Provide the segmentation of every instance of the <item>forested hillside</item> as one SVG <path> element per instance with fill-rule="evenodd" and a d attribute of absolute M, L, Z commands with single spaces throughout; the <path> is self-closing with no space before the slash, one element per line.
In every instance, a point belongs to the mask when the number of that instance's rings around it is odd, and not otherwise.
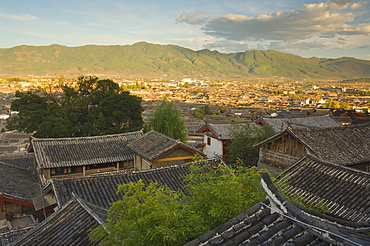
<path fill-rule="evenodd" d="M 43 46 L 21 46 L 5 49 L 0 49 L 0 76 L 49 75 L 59 75 L 71 76 L 91 74 L 101 76 L 120 76 L 130 78 L 180 78 L 184 77 L 199 78 L 254 78 L 275 76 L 293 78 L 349 79 L 370 77 L 370 61 L 346 57 L 335 59 L 313 58 L 305 58 L 272 50 L 265 51 L 257 50 L 226 54 L 217 51 L 203 50 L 196 51 L 175 45 L 160 45 L 141 42 L 131 45 L 119 45 L 107 46 L 89 45 L 78 47 L 68 47 L 59 45 Z"/>

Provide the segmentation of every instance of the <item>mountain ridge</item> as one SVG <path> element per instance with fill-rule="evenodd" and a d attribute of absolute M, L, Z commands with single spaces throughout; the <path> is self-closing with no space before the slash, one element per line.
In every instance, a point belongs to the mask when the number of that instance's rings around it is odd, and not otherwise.
<path fill-rule="evenodd" d="M 74 76 L 90 74 L 108 76 L 118 76 L 130 78 L 153 78 L 157 77 L 176 78 L 190 77 L 195 78 L 216 78 L 220 79 L 235 78 L 267 78 L 272 76 L 302 79 L 349 79 L 365 77 L 370 77 L 370 61 L 347 57 L 342 57 L 337 59 L 312 57 L 306 58 L 273 50 L 251 50 L 227 54 L 212 50 L 204 49 L 196 51 L 176 45 L 164 45 L 139 42 L 132 45 L 90 45 L 71 47 L 55 44 L 47 46 L 33 46 L 23 45 L 5 49 L 0 49 L 0 76 L 43 75 L 57 75 Z"/>

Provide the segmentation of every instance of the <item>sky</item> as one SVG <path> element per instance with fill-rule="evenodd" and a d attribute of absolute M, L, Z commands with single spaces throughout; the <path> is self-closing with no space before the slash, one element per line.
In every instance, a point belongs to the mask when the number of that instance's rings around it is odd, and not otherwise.
<path fill-rule="evenodd" d="M 344 56 L 370 60 L 370 1 L 331 0 L 327 1 L 305 0 L 163 0 L 8 0 L 0 0 L 0 48 L 9 48 L 21 45 L 45 46 L 56 44 L 72 47 L 88 45 L 129 45 L 144 41 L 149 43 L 166 45 L 170 44 L 177 45 L 194 50 L 208 49 L 226 53 L 243 52 L 249 50 L 275 50 L 305 57 L 338 58 Z"/>

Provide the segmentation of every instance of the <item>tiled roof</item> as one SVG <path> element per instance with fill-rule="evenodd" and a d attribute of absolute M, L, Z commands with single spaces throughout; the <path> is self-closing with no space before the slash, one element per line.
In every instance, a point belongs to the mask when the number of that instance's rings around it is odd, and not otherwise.
<path fill-rule="evenodd" d="M 335 245 L 370 245 L 370 236 L 362 233 L 370 230 L 370 223 L 357 223 L 336 219 L 301 207 L 284 198 L 276 189 L 272 184 L 269 178 L 265 176 L 262 180 L 262 184 L 269 198 L 261 202 L 224 224 L 186 244 L 186 246 L 205 245 L 224 245 L 232 246 L 237 245 L 250 246 L 265 245 L 263 246 L 278 245 L 308 245 L 312 246 Z"/>
<path fill-rule="evenodd" d="M 296 127 L 288 129 L 310 152 L 322 159 L 339 164 L 346 165 L 350 165 L 358 163 L 370 162 L 370 124 L 365 124 L 363 125 L 354 125 L 321 129 L 323 128 L 306 128 Z"/>
<path fill-rule="evenodd" d="M 17 154 L 6 155 L 4 156 L 0 156 L 0 163 L 4 163 L 20 167 L 26 168 L 32 171 L 33 173 L 34 169 L 34 154 L 32 153 L 28 154 L 21 154 L 23 155 Z"/>
<path fill-rule="evenodd" d="M 29 226 L 31 227 L 18 228 L 14 228 L 6 230 L 4 230 L 0 232 L 0 246 L 8 246 L 12 244 L 12 242 L 13 242 L 19 238 L 24 234 L 34 227 L 35 226 Z"/>
<path fill-rule="evenodd" d="M 262 120 L 265 124 L 267 124 L 275 134 L 283 131 L 291 124 L 304 126 L 318 128 L 322 128 L 335 127 L 342 126 L 342 124 L 337 120 L 333 117 L 327 114 L 328 115 L 312 116 L 292 118 L 283 118 L 263 117 L 256 121 Z"/>
<path fill-rule="evenodd" d="M 370 162 L 370 124 L 365 124 L 361 125 L 354 125 L 326 128 L 310 128 L 290 125 L 286 130 L 271 137 L 255 145 L 254 147 L 259 147 L 274 140 L 279 138 L 284 135 L 290 134 L 298 140 L 306 149 L 308 153 L 316 156 L 321 159 L 331 162 L 344 165 L 354 165 L 354 164 Z"/>
<path fill-rule="evenodd" d="M 35 176 L 32 173 L 29 168 L 20 167 L 15 165 L 10 164 L 0 161 L 0 192 L 7 196 L 13 197 L 14 199 L 23 201 L 32 202 L 32 199 L 40 194 L 40 187 Z"/>
<path fill-rule="evenodd" d="M 179 147 L 186 149 L 194 153 L 202 154 L 201 152 L 193 147 L 189 145 L 183 143 L 179 140 L 176 140 L 156 131 L 152 130 L 145 134 L 141 137 L 131 142 L 128 147 L 138 155 L 143 158 L 149 161 L 152 161 L 164 154 Z"/>
<path fill-rule="evenodd" d="M 122 195 L 116 193 L 118 185 L 137 181 L 141 179 L 147 184 L 151 182 L 157 182 L 165 184 L 174 190 L 183 189 L 183 183 L 181 177 L 184 175 L 188 174 L 188 170 L 190 163 L 186 164 L 139 171 L 130 173 L 121 173 L 103 174 L 87 176 L 55 179 L 51 180 L 59 207 L 71 199 L 73 192 L 83 199 L 89 201 L 102 207 L 109 208 L 111 203 L 121 199 Z M 217 160 L 213 159 L 207 161 L 210 163 L 221 163 Z"/>
<path fill-rule="evenodd" d="M 224 124 L 218 123 L 207 123 L 207 124 L 202 126 L 197 132 L 204 132 L 204 130 L 208 128 L 215 136 L 216 137 L 221 140 L 231 140 L 233 136 L 232 137 L 232 133 L 231 129 L 233 128 L 233 124 L 231 123 Z M 248 123 L 241 123 L 242 125 L 249 124 L 251 124 L 248 126 L 259 128 L 260 126 L 255 124 L 252 122 Z"/>
<path fill-rule="evenodd" d="M 98 245 L 99 242 L 90 242 L 88 235 L 91 229 L 93 229 L 100 225 L 104 224 L 104 220 L 95 212 L 94 208 L 90 207 L 85 201 L 75 196 L 62 207 L 42 222 L 19 238 L 12 244 L 13 246 L 30 245 L 48 246 L 53 245 Z M 98 211 L 105 211 L 105 215 L 108 212 L 102 208 Z"/>
<path fill-rule="evenodd" d="M 34 138 L 31 141 L 33 150 L 34 150 L 37 163 L 43 168 L 49 168 L 75 166 L 88 165 L 122 161 L 133 160 L 134 153 L 127 147 L 127 144 L 140 137 L 143 135 L 142 131 L 133 132 L 111 135 L 88 137 L 64 138 L 48 138 L 44 139 Z"/>
<path fill-rule="evenodd" d="M 307 156 L 294 164 L 284 171 L 278 178 L 282 184 L 287 184 L 287 194 L 291 196 L 299 196 L 305 202 L 314 205 L 324 202 L 332 215 L 351 221 L 370 221 L 370 173 L 345 166 L 322 161 L 311 156 Z"/>
<path fill-rule="evenodd" d="M 207 124 L 212 132 L 221 140 L 228 140 L 232 139 L 232 137 L 230 131 L 230 127 L 232 127 L 232 124 L 214 124 L 210 123 L 212 124 Z"/>

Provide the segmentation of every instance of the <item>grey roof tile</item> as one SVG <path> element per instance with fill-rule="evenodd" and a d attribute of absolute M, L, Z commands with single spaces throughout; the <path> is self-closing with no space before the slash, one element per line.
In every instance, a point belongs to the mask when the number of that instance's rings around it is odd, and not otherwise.
<path fill-rule="evenodd" d="M 195 148 L 189 145 L 183 143 L 179 140 L 176 140 L 156 131 L 152 130 L 145 134 L 141 137 L 135 140 L 128 144 L 129 148 L 138 155 L 147 160 L 151 161 L 172 150 L 179 147 L 183 148 L 195 153 L 201 154 L 201 152 Z"/>
<path fill-rule="evenodd" d="M 98 245 L 99 242 L 90 242 L 89 239 L 88 234 L 90 230 L 102 224 L 102 220 L 98 215 L 94 213 L 94 209 L 90 208 L 84 201 L 77 197 L 74 197 L 69 201 L 64 206 L 35 227 L 16 240 L 12 245 L 14 246 L 29 245 L 49 246 L 50 245 Z M 100 211 L 104 211 L 104 209 L 100 209 Z M 107 213 L 106 209 L 104 213 Z"/>
<path fill-rule="evenodd" d="M 277 178 L 281 180 L 281 185 L 287 184 L 288 194 L 292 196 L 301 196 L 303 201 L 316 206 L 320 202 L 325 202 L 333 215 L 352 221 L 370 221 L 370 173 L 349 167 L 321 160 L 309 155 L 297 162 L 287 169 Z"/>
<path fill-rule="evenodd" d="M 0 161 L 0 192 L 7 196 L 13 197 L 14 199 L 23 201 L 32 202 L 32 199 L 40 194 L 40 186 L 36 178 L 32 172 L 29 168 L 22 167 Z"/>
<path fill-rule="evenodd" d="M 127 144 L 140 137 L 143 135 L 142 131 L 132 132 L 119 134 L 89 137 L 63 138 L 47 138 L 43 139 L 39 138 L 33 138 L 31 141 L 33 151 L 34 150 L 37 163 L 43 168 L 48 168 L 63 167 L 87 165 L 133 160 L 134 154 L 127 146 Z"/>
<path fill-rule="evenodd" d="M 332 116 L 328 114 L 324 115 L 317 116 L 297 117 L 284 118 L 268 117 L 263 117 L 257 120 L 258 121 L 256 122 L 261 121 L 271 128 L 271 129 L 275 134 L 279 133 L 283 131 L 290 125 L 297 125 L 309 127 L 314 128 L 322 128 L 337 127 L 342 126 L 342 124 Z"/>

